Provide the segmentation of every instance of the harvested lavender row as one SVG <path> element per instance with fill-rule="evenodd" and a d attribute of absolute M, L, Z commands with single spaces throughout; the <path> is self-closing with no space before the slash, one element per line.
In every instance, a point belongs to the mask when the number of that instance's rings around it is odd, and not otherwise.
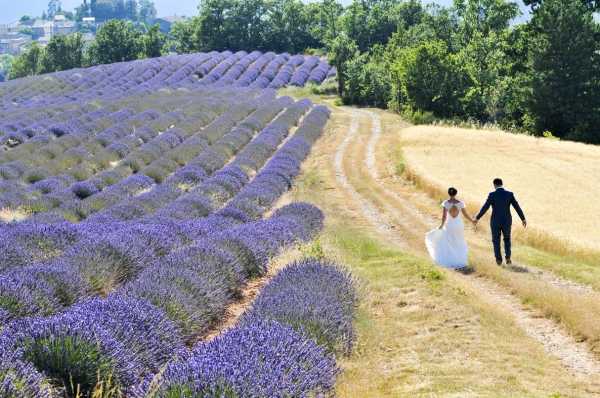
<path fill-rule="evenodd" d="M 137 390 L 136 397 L 221 397 L 224 390 L 232 396 L 247 397 L 293 397 L 315 396 L 330 394 L 338 371 L 332 353 L 347 353 L 353 341 L 353 321 L 356 304 L 356 294 L 353 281 L 349 274 L 338 266 L 325 262 L 310 259 L 294 263 L 283 269 L 264 289 L 237 326 L 209 343 L 199 343 L 190 354 L 172 361 L 158 379 L 148 378 Z M 150 390 L 151 380 L 159 380 L 158 387 L 155 383 Z"/>

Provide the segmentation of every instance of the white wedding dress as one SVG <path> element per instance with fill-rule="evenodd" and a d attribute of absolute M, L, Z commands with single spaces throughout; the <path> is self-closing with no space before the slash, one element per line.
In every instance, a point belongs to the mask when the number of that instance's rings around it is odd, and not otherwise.
<path fill-rule="evenodd" d="M 448 211 L 446 225 L 441 229 L 437 229 L 429 232 L 426 236 L 425 242 L 430 255 L 435 262 L 443 267 L 456 269 L 468 266 L 468 247 L 464 235 L 464 224 L 461 211 L 465 206 L 463 202 L 452 203 L 446 200 L 441 206 Z M 452 217 L 450 210 L 455 206 L 459 211 L 456 217 Z"/>

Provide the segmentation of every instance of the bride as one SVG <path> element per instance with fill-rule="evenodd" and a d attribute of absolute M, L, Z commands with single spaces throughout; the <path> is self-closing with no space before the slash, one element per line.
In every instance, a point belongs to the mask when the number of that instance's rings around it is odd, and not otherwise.
<path fill-rule="evenodd" d="M 465 208 L 465 204 L 456 198 L 458 191 L 454 188 L 449 188 L 448 191 L 449 198 L 442 203 L 443 211 L 442 222 L 439 228 L 430 232 L 426 236 L 426 245 L 430 255 L 435 262 L 444 267 L 456 269 L 463 268 L 468 265 L 468 247 L 464 235 L 464 225 L 461 214 L 474 225 L 475 221 L 470 217 Z"/>

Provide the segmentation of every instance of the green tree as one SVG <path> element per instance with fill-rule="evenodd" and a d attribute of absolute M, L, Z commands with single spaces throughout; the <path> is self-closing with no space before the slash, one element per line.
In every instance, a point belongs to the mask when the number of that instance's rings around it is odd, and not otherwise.
<path fill-rule="evenodd" d="M 403 22 L 389 40 L 391 50 L 414 46 L 418 44 L 433 41 L 442 41 L 446 44 L 448 48 L 454 51 L 456 48 L 455 43 L 455 37 L 458 26 L 458 22 L 456 16 L 452 13 L 450 9 L 440 7 L 436 5 L 430 5 L 426 13 L 424 10 L 419 19 L 418 23 L 410 25 L 405 21 L 410 21 L 410 15 Z"/>
<path fill-rule="evenodd" d="M 458 56 L 469 76 L 472 83 L 463 99 L 465 116 L 486 122 L 491 121 L 496 122 L 502 113 L 500 108 L 501 86 L 498 82 L 508 74 L 509 63 L 505 52 L 512 46 L 508 41 L 510 37 L 508 29 L 510 22 L 519 15 L 520 11 L 516 3 L 503 0 L 453 0 L 458 19 L 455 44 L 458 49 Z"/>
<path fill-rule="evenodd" d="M 90 47 L 89 52 L 90 58 L 93 64 L 103 64 L 127 61 L 137 59 L 139 53 L 144 53 L 141 49 L 139 37 L 140 35 L 134 28 L 131 22 L 120 20 L 110 20 L 101 27 L 97 33 L 96 38 Z"/>
<path fill-rule="evenodd" d="M 56 14 L 62 10 L 61 0 L 50 0 L 48 4 L 47 13 L 47 15 L 49 19 L 53 19 Z"/>
<path fill-rule="evenodd" d="M 582 4 L 586 6 L 588 9 L 596 11 L 600 10 L 600 1 L 598 0 L 579 0 Z M 543 4 L 543 0 L 523 0 L 524 4 L 526 5 L 530 5 L 534 10 L 538 8 L 539 6 Z M 578 0 L 573 0 L 576 1 Z"/>
<path fill-rule="evenodd" d="M 317 2 L 312 2 L 306 5 L 306 12 L 311 25 L 309 29 L 314 41 L 318 42 L 322 45 L 331 41 L 337 37 L 341 29 L 339 21 L 340 16 L 343 14 L 344 10 L 343 6 L 336 0 L 324 0 Z"/>
<path fill-rule="evenodd" d="M 398 27 L 399 22 L 398 15 L 398 10 L 401 3 L 397 0 L 354 0 L 351 4 L 345 11 L 341 19 L 342 26 L 347 35 L 356 42 L 360 51 L 366 51 L 376 44 L 385 44 Z"/>
<path fill-rule="evenodd" d="M 341 34 L 330 43 L 329 52 L 329 62 L 336 67 L 337 71 L 338 87 L 338 94 L 342 97 L 344 96 L 346 72 L 346 63 L 358 55 L 358 47 L 354 41 L 344 34 Z"/>
<path fill-rule="evenodd" d="M 458 41 L 463 46 L 468 44 L 474 35 L 486 36 L 493 33 L 498 33 L 507 29 L 511 20 L 517 17 L 520 13 L 518 5 L 514 2 L 503 0 L 454 0 L 454 5 L 459 19 L 458 30 Z"/>
<path fill-rule="evenodd" d="M 560 137 L 571 135 L 576 138 L 600 143 L 600 135 L 598 131 L 598 107 L 600 103 L 599 71 L 598 67 L 600 46 L 595 38 L 597 26 L 590 11 L 584 4 L 570 0 L 546 0 L 535 12 L 531 23 L 533 33 L 530 46 L 530 60 L 532 67 L 532 97 L 529 109 L 534 131 L 540 134 L 547 130 Z"/>
<path fill-rule="evenodd" d="M 147 58 L 151 58 L 158 57 L 162 55 L 162 50 L 165 44 L 166 40 L 165 35 L 161 32 L 158 24 L 151 26 L 145 34 L 141 36 L 141 41 L 142 57 Z"/>
<path fill-rule="evenodd" d="M 264 38 L 264 43 L 261 47 L 278 52 L 285 52 L 300 53 L 309 48 L 318 47 L 323 44 L 319 41 L 314 39 L 311 33 L 311 17 L 305 5 L 299 0 L 274 0 L 269 4 L 268 13 L 268 20 L 265 21 Z"/>
<path fill-rule="evenodd" d="M 4 54 L 0 55 L 0 74 L 1 76 L 0 81 L 3 81 L 7 79 L 10 75 L 11 69 L 14 59 L 15 58 L 11 55 L 7 54 Z"/>
<path fill-rule="evenodd" d="M 391 93 L 391 80 L 388 67 L 383 54 L 384 48 L 380 46 L 376 46 L 369 54 L 365 53 L 354 57 L 346 63 L 345 78 L 345 90 L 343 99 L 344 103 L 386 108 L 390 99 Z"/>
<path fill-rule="evenodd" d="M 28 49 L 16 58 L 13 61 L 9 77 L 11 79 L 19 78 L 34 75 L 38 73 L 40 66 L 40 62 L 43 55 L 43 50 L 35 41 Z"/>
<path fill-rule="evenodd" d="M 213 50 L 230 48 L 232 30 L 239 28 L 232 25 L 230 19 L 226 16 L 232 13 L 235 0 L 201 0 L 199 7 L 199 14 L 195 21 L 194 35 L 195 47 L 200 50 L 209 51 Z"/>
<path fill-rule="evenodd" d="M 446 44 L 440 41 L 433 41 L 421 44 L 417 46 L 403 49 L 398 52 L 394 61 L 391 66 L 393 90 L 395 94 L 394 102 L 398 109 L 408 108 L 412 110 L 431 112 L 439 117 L 451 117 L 463 115 L 462 99 L 472 83 L 468 75 L 455 55 L 448 52 Z"/>
<path fill-rule="evenodd" d="M 44 51 L 40 65 L 40 73 L 47 73 L 66 70 L 81 67 L 83 66 L 84 50 L 84 42 L 81 34 L 77 33 L 67 36 L 53 36 Z"/>
<path fill-rule="evenodd" d="M 148 23 L 152 21 L 156 18 L 157 12 L 153 1 L 147 0 L 141 0 L 138 2 L 139 8 L 139 21 Z"/>
<path fill-rule="evenodd" d="M 170 51 L 174 51 L 180 54 L 183 53 L 190 53 L 198 50 L 196 46 L 197 43 L 194 39 L 194 30 L 197 23 L 194 18 L 188 21 L 177 22 L 172 26 L 168 36 L 167 46 Z"/>

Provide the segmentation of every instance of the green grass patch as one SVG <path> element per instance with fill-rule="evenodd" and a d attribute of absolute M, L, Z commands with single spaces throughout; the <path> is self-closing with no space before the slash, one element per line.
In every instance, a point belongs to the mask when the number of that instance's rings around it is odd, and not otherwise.
<path fill-rule="evenodd" d="M 590 286 L 595 290 L 600 291 L 600 264 L 593 264 L 589 262 L 569 256 L 563 256 L 546 252 L 527 246 L 520 246 L 515 249 L 516 258 L 523 262 L 544 270 L 550 271 L 563 278 Z"/>

